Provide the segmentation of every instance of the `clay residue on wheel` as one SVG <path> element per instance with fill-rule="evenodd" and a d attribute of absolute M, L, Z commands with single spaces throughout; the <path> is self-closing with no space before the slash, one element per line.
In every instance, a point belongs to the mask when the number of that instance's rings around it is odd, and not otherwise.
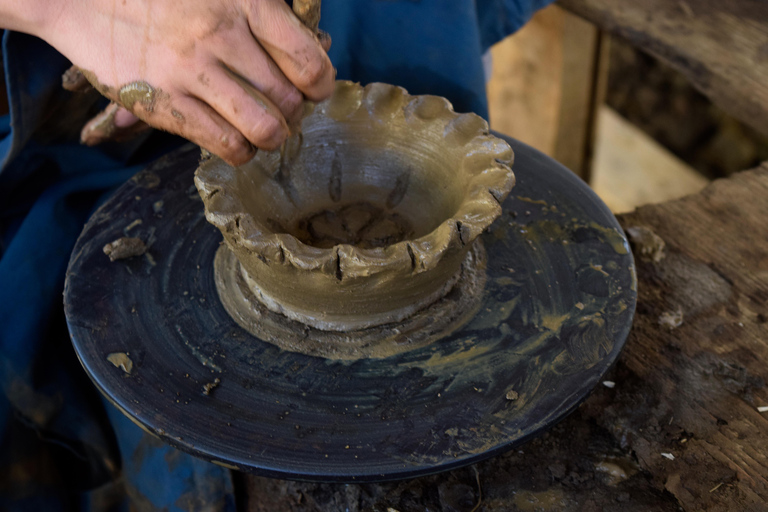
<path fill-rule="evenodd" d="M 431 346 L 433 350 L 407 354 L 397 363 L 400 370 L 421 372 L 422 377 L 435 379 L 434 395 L 444 400 L 461 396 L 468 405 L 473 395 L 493 405 L 483 413 L 482 427 L 465 428 L 461 422 L 447 423 L 406 455 L 397 453 L 404 464 L 416 464 L 484 453 L 520 435 L 521 419 L 550 409 L 542 405 L 576 392 L 585 374 L 596 381 L 601 365 L 615 353 L 634 303 L 628 286 L 634 273 L 622 233 L 611 226 L 569 215 L 538 197 L 513 198 L 517 210 L 512 210 L 483 237 L 489 252 L 489 275 L 483 303 L 471 320 L 462 329 L 462 337 L 450 338 Z M 553 392 L 553 383 L 565 378 L 572 379 L 573 386 Z M 442 446 L 438 453 L 432 446 Z"/>
<path fill-rule="evenodd" d="M 145 253 L 148 248 L 142 239 L 135 237 L 121 237 L 107 244 L 103 248 L 104 254 L 108 256 L 111 261 L 115 261 L 141 255 Z"/>
<path fill-rule="evenodd" d="M 110 353 L 107 357 L 107 361 L 116 367 L 121 369 L 128 375 L 132 374 L 133 366 L 133 362 L 130 358 L 128 354 L 123 352 L 116 352 L 114 353 Z"/>
<path fill-rule="evenodd" d="M 481 241 L 476 241 L 465 258 L 455 284 L 434 303 L 401 322 L 347 332 L 332 332 L 314 328 L 269 310 L 256 298 L 243 277 L 238 261 L 225 244 L 217 251 L 214 263 L 216 286 L 223 305 L 232 318 L 244 329 L 260 339 L 276 345 L 285 350 L 335 360 L 354 360 L 362 358 L 383 358 L 422 347 L 446 336 L 462 326 L 473 317 L 481 303 L 486 277 L 486 254 Z"/>

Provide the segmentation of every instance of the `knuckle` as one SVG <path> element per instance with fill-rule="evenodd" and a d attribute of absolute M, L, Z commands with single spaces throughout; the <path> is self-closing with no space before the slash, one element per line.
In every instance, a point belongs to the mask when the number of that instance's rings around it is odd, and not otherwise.
<path fill-rule="evenodd" d="M 303 96 L 300 91 L 292 87 L 283 97 L 282 106 L 284 111 L 289 114 L 295 112 L 303 103 Z"/>
<path fill-rule="evenodd" d="M 223 134 L 218 141 L 218 146 L 217 151 L 212 151 L 231 165 L 236 166 L 241 165 L 249 161 L 254 152 L 254 148 L 245 138 L 238 134 Z"/>
<path fill-rule="evenodd" d="M 257 146 L 266 149 L 273 149 L 281 144 L 286 134 L 286 130 L 282 123 L 274 117 L 268 115 L 259 120 L 250 130 L 248 134 L 249 140 Z"/>
<path fill-rule="evenodd" d="M 328 74 L 329 62 L 325 56 L 321 56 L 321 57 L 310 59 L 301 66 L 297 80 L 300 89 L 311 89 L 321 84 Z"/>

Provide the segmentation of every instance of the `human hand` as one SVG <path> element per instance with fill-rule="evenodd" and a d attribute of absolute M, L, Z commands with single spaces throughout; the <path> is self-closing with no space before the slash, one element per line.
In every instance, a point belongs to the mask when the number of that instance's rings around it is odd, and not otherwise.
<path fill-rule="evenodd" d="M 267 149 L 277 148 L 288 136 L 290 123 L 301 118 L 303 97 L 317 101 L 329 96 L 334 86 L 334 71 L 325 52 L 330 42 L 329 38 L 318 38 L 297 19 L 282 0 L 220 0 L 214 3 L 203 0 L 151 0 L 124 2 L 108 0 L 62 0 L 66 5 L 40 31 L 40 35 L 80 67 L 98 90 L 131 113 L 112 105 L 105 112 L 119 128 L 134 131 L 141 127 L 139 119 L 153 126 L 182 135 L 237 166 L 251 159 L 255 146 Z M 82 133 L 94 135 L 91 122 Z M 102 134 L 96 133 L 90 140 L 97 142 Z"/>

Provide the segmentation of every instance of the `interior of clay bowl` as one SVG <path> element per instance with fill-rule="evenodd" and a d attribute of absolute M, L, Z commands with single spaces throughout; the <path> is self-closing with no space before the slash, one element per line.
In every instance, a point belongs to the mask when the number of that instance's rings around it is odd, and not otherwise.
<path fill-rule="evenodd" d="M 340 82 L 333 97 L 315 108 L 304 120 L 301 133 L 290 138 L 281 151 L 259 152 L 251 162 L 237 169 L 235 175 L 237 186 L 229 189 L 241 211 L 248 214 L 263 234 L 288 234 L 315 248 L 329 248 L 345 243 L 363 249 L 383 247 L 405 240 L 415 240 L 428 234 L 453 217 L 463 213 L 467 220 L 484 224 L 477 233 L 493 221 L 496 205 L 478 207 L 472 184 L 483 190 L 481 200 L 493 202 L 504 198 L 515 180 L 506 164 L 511 160 L 511 152 L 506 144 L 488 135 L 486 122 L 474 114 L 455 114 L 445 99 L 432 96 L 410 97 L 403 89 L 383 84 L 373 84 L 365 88 L 355 84 Z"/>
<path fill-rule="evenodd" d="M 383 247 L 404 240 L 411 240 L 428 234 L 456 212 L 461 204 L 466 183 L 459 176 L 457 161 L 433 142 L 401 132 L 392 132 L 369 125 L 336 124 L 329 128 L 304 131 L 301 147 L 294 147 L 301 141 L 291 140 L 280 160 L 280 153 L 262 153 L 237 173 L 237 190 L 245 211 L 263 222 L 271 232 L 292 234 L 302 242 L 315 247 L 328 248 L 343 243 L 365 248 Z"/>

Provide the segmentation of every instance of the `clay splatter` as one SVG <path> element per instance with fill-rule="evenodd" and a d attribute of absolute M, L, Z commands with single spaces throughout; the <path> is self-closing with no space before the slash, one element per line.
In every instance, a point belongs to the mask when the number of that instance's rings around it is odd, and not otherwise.
<path fill-rule="evenodd" d="M 133 362 L 130 358 L 128 354 L 123 352 L 114 352 L 116 353 L 111 353 L 107 356 L 107 360 L 116 367 L 122 369 L 126 374 L 130 375 L 132 371 L 133 367 Z"/>
<path fill-rule="evenodd" d="M 676 310 L 663 312 L 659 317 L 658 321 L 659 325 L 664 327 L 671 331 L 676 328 L 681 326 L 683 323 L 683 313 L 682 309 L 678 307 Z"/>
<path fill-rule="evenodd" d="M 635 249 L 635 252 L 642 261 L 658 263 L 666 256 L 666 245 L 663 239 L 650 229 L 642 226 L 628 227 L 626 231 L 631 242 Z"/>
<path fill-rule="evenodd" d="M 211 382 L 207 383 L 203 385 L 203 389 L 202 394 L 207 396 L 210 395 L 213 390 L 218 387 L 221 382 L 220 378 L 216 378 Z"/>
<path fill-rule="evenodd" d="M 110 261 L 115 261 L 141 255 L 145 253 L 147 249 L 146 245 L 142 239 L 134 237 L 121 237 L 107 244 L 103 248 L 103 252 L 109 257 Z"/>
<path fill-rule="evenodd" d="M 137 102 L 148 112 L 152 112 L 154 108 L 156 97 L 155 89 L 147 83 L 143 81 L 136 81 L 125 85 L 120 89 L 118 95 L 121 103 L 127 110 L 132 110 Z"/>

